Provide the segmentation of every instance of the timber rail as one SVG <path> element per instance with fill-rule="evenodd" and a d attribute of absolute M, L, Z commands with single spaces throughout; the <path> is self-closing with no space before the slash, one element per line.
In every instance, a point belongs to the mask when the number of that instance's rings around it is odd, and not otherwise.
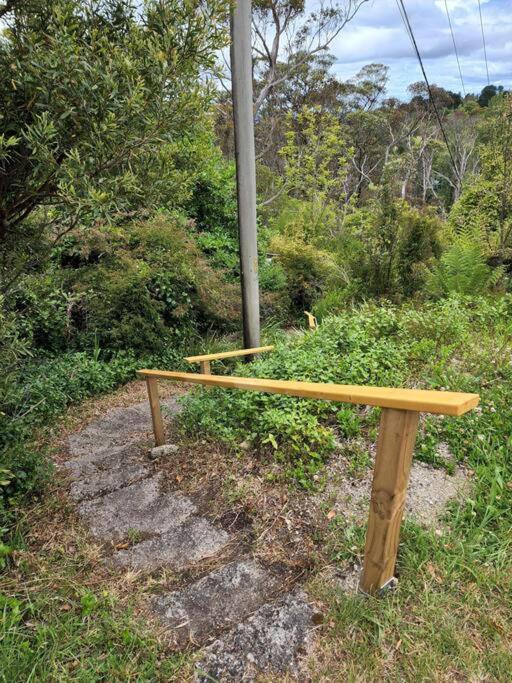
<path fill-rule="evenodd" d="M 282 394 L 298 397 L 382 407 L 374 470 L 362 575 L 360 581 L 360 589 L 365 593 L 376 594 L 393 581 L 399 537 L 420 413 L 427 413 L 460 416 L 476 407 L 480 401 L 477 394 L 442 391 L 330 384 L 189 373 L 143 369 L 138 371 L 138 375 L 146 380 L 156 444 L 163 445 L 165 438 L 158 393 L 158 380 L 193 383 L 224 388 Z M 190 357 L 202 362 L 201 357 Z"/>
<path fill-rule="evenodd" d="M 259 347 L 230 351 L 192 356 L 185 357 L 185 360 L 190 363 L 199 363 L 200 365 L 201 374 L 211 374 L 210 363 L 212 361 L 236 357 L 249 356 L 274 350 L 274 346 L 272 344 L 267 346 Z"/>

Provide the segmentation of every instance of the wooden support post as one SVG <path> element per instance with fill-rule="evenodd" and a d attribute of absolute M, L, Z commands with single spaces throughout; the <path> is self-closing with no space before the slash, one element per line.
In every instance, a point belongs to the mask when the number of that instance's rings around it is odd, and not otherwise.
<path fill-rule="evenodd" d="M 155 378 L 147 377 L 146 382 L 150 407 L 156 447 L 165 444 L 164 426 L 161 413 L 158 389 L 158 380 Z"/>
<path fill-rule="evenodd" d="M 209 360 L 205 360 L 200 362 L 200 374 L 211 374 L 210 362 Z"/>
<path fill-rule="evenodd" d="M 367 594 L 375 594 L 393 578 L 399 541 L 400 528 L 407 490 L 417 431 L 419 412 L 386 408 L 382 410 L 374 471 L 363 569 L 360 582 L 360 589 Z"/>
<path fill-rule="evenodd" d="M 305 314 L 308 320 L 308 324 L 309 328 L 313 330 L 317 328 L 317 321 L 315 316 L 309 312 L 308 311 L 304 311 Z"/>

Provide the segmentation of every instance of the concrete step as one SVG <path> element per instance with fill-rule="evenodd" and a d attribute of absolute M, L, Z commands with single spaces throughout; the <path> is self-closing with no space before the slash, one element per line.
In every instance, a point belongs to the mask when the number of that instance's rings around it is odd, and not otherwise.
<path fill-rule="evenodd" d="M 140 462 L 129 463 L 118 462 L 115 467 L 107 470 L 103 470 L 91 467 L 88 473 L 83 472 L 81 477 L 72 482 L 70 489 L 70 494 L 73 499 L 78 502 L 88 499 L 96 498 L 133 484 L 149 476 L 149 470 Z"/>
<path fill-rule="evenodd" d="M 296 591 L 258 609 L 252 616 L 215 641 L 203 651 L 203 655 L 196 664 L 195 680 L 199 683 L 210 683 L 214 681 L 229 682 L 254 681 L 259 674 L 277 675 L 287 671 L 293 675 L 298 676 L 300 655 L 305 654 L 312 638 L 314 608 L 307 602 L 305 594 L 301 591 Z"/>
<path fill-rule="evenodd" d="M 118 468 L 133 464 L 142 463 L 143 459 L 143 452 L 138 444 L 132 443 L 130 444 L 96 450 L 89 450 L 84 455 L 62 463 L 61 467 L 67 471 L 73 480 L 90 477 L 101 471 L 105 473 Z"/>
<path fill-rule="evenodd" d="M 189 642 L 201 644 L 215 636 L 222 631 L 237 624 L 270 599 L 279 587 L 280 581 L 270 572 L 265 569 L 255 560 L 247 559 L 232 562 L 209 574 L 183 589 L 158 597 L 152 601 L 152 607 L 161 622 L 167 629 L 173 643 L 178 646 L 183 646 Z"/>
<path fill-rule="evenodd" d="M 111 409 L 102 417 L 92 421 L 82 430 L 78 433 L 71 435 L 68 440 L 68 447 L 71 455 L 75 457 L 81 457 L 89 454 L 93 451 L 103 451 L 109 448 L 121 446 L 140 439 L 141 434 L 150 434 L 152 430 L 151 414 L 148 401 L 144 401 L 133 406 L 116 408 Z M 161 401 L 163 416 L 177 414 L 181 408 L 174 397 Z"/>
<path fill-rule="evenodd" d="M 145 535 L 158 535 L 178 525 L 195 512 L 195 506 L 189 498 L 177 491 L 162 494 L 160 490 L 161 477 L 157 475 L 128 486 L 96 499 L 82 502 L 78 507 L 79 513 L 97 538 L 106 541 L 118 541 L 126 537 L 129 531 L 135 531 Z"/>
<path fill-rule="evenodd" d="M 167 530 L 160 535 L 137 544 L 126 550 L 120 551 L 114 555 L 113 560 L 114 564 L 127 568 L 150 571 L 166 566 L 174 570 L 183 569 L 201 560 L 214 556 L 227 545 L 229 538 L 227 533 L 211 524 L 206 518 L 198 517 L 191 517 L 179 523 L 170 525 Z"/>

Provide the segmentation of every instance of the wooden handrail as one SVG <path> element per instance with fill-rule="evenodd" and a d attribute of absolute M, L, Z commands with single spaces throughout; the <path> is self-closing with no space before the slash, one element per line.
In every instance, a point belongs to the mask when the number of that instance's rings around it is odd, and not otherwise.
<path fill-rule="evenodd" d="M 382 408 L 376 454 L 366 538 L 363 568 L 360 580 L 360 591 L 371 594 L 378 593 L 393 582 L 401 523 L 406 496 L 420 412 L 460 416 L 478 405 L 480 397 L 476 394 L 441 391 L 344 385 L 241 377 L 232 377 L 144 369 L 138 371 L 138 375 L 146 379 L 156 443 L 160 445 L 164 443 L 164 430 L 158 395 L 158 379 L 195 383 L 233 389 L 259 391 L 315 399 L 378 406 Z"/>
<path fill-rule="evenodd" d="M 275 348 L 270 344 L 269 346 L 258 347 L 231 351 L 186 357 L 185 360 L 191 363 L 201 362 L 205 361 L 218 360 L 226 358 L 250 355 L 271 351 Z"/>
<path fill-rule="evenodd" d="M 273 351 L 274 346 L 270 345 L 269 346 L 259 347 L 216 353 L 193 356 L 185 357 L 185 360 L 191 363 L 200 363 L 201 374 L 211 374 L 210 365 L 210 361 L 215 360 L 219 360 L 227 358 L 238 357 Z"/>
<path fill-rule="evenodd" d="M 477 406 L 480 398 L 475 394 L 441 391 L 331 384 L 231 376 L 217 376 L 201 374 L 143 369 L 138 371 L 139 376 L 175 381 L 195 383 L 226 388 L 259 391 L 270 393 L 286 394 L 291 396 L 375 406 L 421 412 L 459 416 Z"/>

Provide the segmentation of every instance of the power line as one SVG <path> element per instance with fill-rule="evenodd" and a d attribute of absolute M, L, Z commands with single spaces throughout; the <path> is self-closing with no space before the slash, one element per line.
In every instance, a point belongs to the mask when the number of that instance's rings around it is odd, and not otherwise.
<path fill-rule="evenodd" d="M 449 26 L 451 34 L 457 64 L 463 91 L 464 96 L 466 96 L 466 92 L 463 77 L 457 48 L 453 29 L 451 19 L 449 12 L 447 0 L 444 0 L 445 7 Z"/>
<path fill-rule="evenodd" d="M 490 81 L 488 65 L 486 45 L 484 28 L 483 24 L 481 4 L 480 0 L 478 0 L 479 15 L 480 21 L 482 38 L 484 55 L 486 68 L 487 78 L 487 84 L 490 85 Z"/>
<path fill-rule="evenodd" d="M 432 89 L 429 82 L 423 63 L 406 9 L 403 0 L 396 0 L 403 20 L 417 56 L 428 91 L 430 101 L 434 110 L 439 126 L 451 160 L 454 172 L 461 183 L 461 179 L 452 153 L 448 140 L 438 109 L 433 96 Z"/>

